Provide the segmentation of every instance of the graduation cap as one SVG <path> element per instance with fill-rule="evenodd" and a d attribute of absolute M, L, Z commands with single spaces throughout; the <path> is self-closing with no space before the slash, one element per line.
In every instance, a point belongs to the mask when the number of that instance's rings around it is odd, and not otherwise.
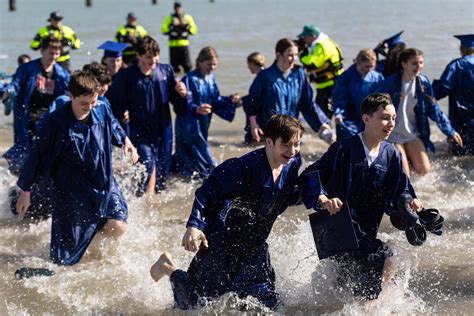
<path fill-rule="evenodd" d="M 97 48 L 99 49 L 103 49 L 104 51 L 104 57 L 111 57 L 116 58 L 122 56 L 122 53 L 129 45 L 125 43 L 116 42 L 112 41 L 106 41 Z"/>
<path fill-rule="evenodd" d="M 403 29 L 402 31 L 384 40 L 383 41 L 384 44 L 387 44 L 388 49 L 391 49 L 400 43 L 404 43 L 404 41 L 401 37 L 401 35 L 404 31 Z"/>
<path fill-rule="evenodd" d="M 355 250 L 359 248 L 358 240 L 353 225 L 349 206 L 346 201 L 339 212 L 331 216 L 326 210 L 320 210 L 309 215 L 310 224 L 319 259 L 321 260 L 339 253 Z"/>
<path fill-rule="evenodd" d="M 455 37 L 461 41 L 461 44 L 467 48 L 474 48 L 474 34 L 467 34 L 465 35 L 454 35 L 454 37 Z"/>

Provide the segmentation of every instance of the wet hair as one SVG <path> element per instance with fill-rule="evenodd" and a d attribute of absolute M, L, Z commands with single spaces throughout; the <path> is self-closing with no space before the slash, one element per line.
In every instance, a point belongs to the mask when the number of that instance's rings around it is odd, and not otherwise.
<path fill-rule="evenodd" d="M 367 49 L 369 48 L 360 50 L 356 58 L 356 63 L 360 63 L 371 62 L 376 61 L 376 57 L 375 52 L 371 49 Z"/>
<path fill-rule="evenodd" d="M 399 56 L 402 51 L 406 49 L 406 44 L 404 43 L 399 43 L 391 49 L 389 50 L 386 58 L 384 67 L 383 74 L 386 78 L 389 76 L 394 74 L 398 72 L 398 62 Z"/>
<path fill-rule="evenodd" d="M 201 49 L 197 58 L 196 59 L 196 69 L 200 72 L 201 72 L 200 65 L 202 62 L 214 59 L 218 59 L 218 56 L 216 50 L 212 47 L 208 46 Z"/>
<path fill-rule="evenodd" d="M 287 38 L 283 38 L 278 41 L 275 47 L 275 53 L 279 53 L 282 54 L 289 48 L 295 46 L 293 47 L 298 47 L 295 42 Z"/>
<path fill-rule="evenodd" d="M 464 45 L 461 44 L 460 47 L 460 52 L 462 57 L 466 56 L 473 55 L 474 53 L 474 47 L 468 47 Z"/>
<path fill-rule="evenodd" d="M 155 41 L 152 37 L 147 35 L 147 36 L 142 37 L 137 40 L 136 49 L 137 54 L 142 56 L 148 53 L 154 56 L 156 56 L 160 54 L 160 48 L 158 42 Z"/>
<path fill-rule="evenodd" d="M 82 69 L 83 71 L 92 73 L 101 86 L 106 85 L 110 85 L 112 81 L 112 77 L 106 65 L 100 64 L 97 62 L 92 62 L 92 63 L 84 65 Z"/>
<path fill-rule="evenodd" d="M 264 137 L 271 139 L 275 143 L 278 138 L 281 138 L 282 143 L 287 143 L 293 139 L 298 134 L 302 135 L 305 131 L 304 128 L 299 120 L 289 115 L 274 114 L 267 123 L 264 130 Z"/>
<path fill-rule="evenodd" d="M 74 72 L 71 77 L 68 86 L 68 90 L 73 97 L 85 96 L 88 95 L 98 93 L 100 88 L 100 84 L 95 77 L 91 72 L 81 71 L 80 70 Z"/>
<path fill-rule="evenodd" d="M 403 68 L 402 64 L 408 62 L 411 58 L 419 56 L 423 57 L 423 52 L 416 48 L 409 48 L 402 51 L 399 56 L 398 61 L 398 71 L 396 80 L 397 88 L 397 92 L 400 92 L 401 87 L 401 83 L 403 72 Z M 435 104 L 435 100 L 425 91 L 425 86 L 423 85 L 419 76 L 416 77 L 416 82 L 422 93 L 431 104 Z"/>
<path fill-rule="evenodd" d="M 17 59 L 18 65 L 19 65 L 29 62 L 31 59 L 31 57 L 27 54 L 24 54 L 20 55 Z"/>
<path fill-rule="evenodd" d="M 45 50 L 49 48 L 57 49 L 61 49 L 61 42 L 57 37 L 53 36 L 47 36 L 43 38 L 42 37 L 40 48 L 41 46 L 41 49 Z"/>
<path fill-rule="evenodd" d="M 370 116 L 371 116 L 381 108 L 384 109 L 389 105 L 393 104 L 393 102 L 389 94 L 385 93 L 374 93 L 369 95 L 362 101 L 361 106 L 361 115 L 366 114 Z"/>
<path fill-rule="evenodd" d="M 254 52 L 247 57 L 247 63 L 256 65 L 257 67 L 264 68 L 265 66 L 265 59 L 264 55 L 258 52 Z"/>

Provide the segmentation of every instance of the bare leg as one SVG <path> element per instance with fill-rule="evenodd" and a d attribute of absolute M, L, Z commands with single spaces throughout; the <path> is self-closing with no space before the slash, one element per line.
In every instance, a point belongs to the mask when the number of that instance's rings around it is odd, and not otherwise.
<path fill-rule="evenodd" d="M 170 253 L 169 252 L 165 252 L 159 257 L 158 261 L 154 263 L 150 269 L 150 274 L 154 281 L 157 282 L 163 277 L 166 275 L 169 276 L 177 269 L 173 261 L 172 262 L 172 257 Z"/>
<path fill-rule="evenodd" d="M 384 288 L 393 277 L 395 273 L 395 265 L 390 258 L 387 258 L 384 263 L 382 278 L 382 289 Z"/>
<path fill-rule="evenodd" d="M 405 173 L 409 178 L 410 174 L 410 171 L 409 164 L 404 144 L 397 144 L 399 143 L 395 144 L 395 145 L 400 152 L 401 153 L 403 169 L 404 169 Z"/>
<path fill-rule="evenodd" d="M 425 147 L 423 143 L 420 139 L 416 139 L 405 144 L 406 153 L 416 173 L 422 175 L 426 175 L 430 170 L 430 163 L 428 155 Z"/>
<path fill-rule="evenodd" d="M 101 228 L 100 232 L 103 237 L 109 237 L 116 238 L 120 237 L 124 232 L 125 234 L 127 224 L 125 222 L 118 220 L 112 219 L 108 219 L 106 223 L 102 229 Z"/>
<path fill-rule="evenodd" d="M 148 182 L 145 193 L 148 196 L 152 196 L 155 194 L 156 176 L 156 166 L 153 170 Z"/>

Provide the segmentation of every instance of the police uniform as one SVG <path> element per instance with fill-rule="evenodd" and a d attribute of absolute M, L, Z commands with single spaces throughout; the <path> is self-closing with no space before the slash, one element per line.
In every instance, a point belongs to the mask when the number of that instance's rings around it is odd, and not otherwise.
<path fill-rule="evenodd" d="M 30 47 L 34 50 L 38 50 L 41 46 L 41 42 L 43 38 L 49 36 L 53 36 L 61 41 L 61 52 L 60 57 L 56 60 L 61 66 L 68 70 L 70 69 L 70 59 L 71 57 L 69 51 L 71 49 L 79 49 L 81 45 L 80 40 L 76 36 L 74 31 L 69 27 L 61 24 L 58 28 L 54 28 L 52 25 L 48 25 L 48 26 L 41 28 L 35 36 L 31 43 Z M 64 18 L 57 13 L 59 12 L 52 12 L 48 21 L 54 20 L 59 21 Z"/>
<path fill-rule="evenodd" d="M 128 44 L 130 45 L 124 50 L 123 55 L 123 62 L 127 64 L 127 65 L 131 63 L 136 60 L 136 53 L 135 48 L 138 39 L 143 37 L 147 35 L 147 32 L 143 26 L 129 23 L 125 24 L 118 29 L 115 37 L 115 41 Z M 127 14 L 127 20 L 136 20 L 136 16 L 132 13 Z"/>
<path fill-rule="evenodd" d="M 185 13 L 181 14 L 173 13 L 166 17 L 162 25 L 162 33 L 169 36 L 169 40 L 168 42 L 170 50 L 170 63 L 176 73 L 180 72 L 180 66 L 182 67 L 184 72 L 187 73 L 191 70 L 192 66 L 189 51 L 189 36 L 197 34 L 198 29 L 191 15 Z M 182 5 L 175 2 L 175 8 Z"/>
<path fill-rule="evenodd" d="M 343 59 L 342 52 L 337 43 L 317 28 L 312 25 L 305 25 L 302 32 L 297 37 L 301 39 L 309 35 L 313 35 L 318 36 L 309 48 L 307 54 L 303 54 L 300 58 L 301 62 L 305 68 L 311 81 L 315 83 L 317 91 L 316 102 L 323 110 L 328 117 L 332 118 L 332 108 L 331 101 L 332 91 L 337 78 L 343 71 Z"/>

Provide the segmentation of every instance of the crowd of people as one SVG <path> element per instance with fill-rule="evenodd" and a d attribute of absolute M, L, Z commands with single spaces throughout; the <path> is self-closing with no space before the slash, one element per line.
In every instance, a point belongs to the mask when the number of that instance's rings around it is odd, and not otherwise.
<path fill-rule="evenodd" d="M 185 249 L 197 253 L 186 272 L 177 268 L 170 253 L 165 252 L 151 268 L 151 276 L 156 282 L 166 275 L 170 277 L 176 305 L 183 309 L 198 307 L 203 298 L 211 299 L 232 291 L 240 297 L 253 296 L 271 310 L 281 305 L 275 289 L 275 277 L 266 242 L 276 218 L 290 205 L 303 204 L 309 209 L 343 221 L 337 214 L 350 214 L 350 223 L 336 227 L 336 231 L 350 225 L 355 233 L 341 242 L 358 246 L 326 250 L 339 268 L 340 276 L 351 270 L 351 293 L 365 300 L 375 300 L 394 272 L 390 248 L 376 237 L 383 214 L 388 214 L 399 229 L 406 230 L 409 242 L 417 245 L 423 242 L 423 231 L 439 231 L 441 223 L 438 216 L 435 230 L 410 181 L 410 171 L 423 175 L 430 171 L 429 152 L 435 149 L 430 139 L 429 117 L 448 138 L 454 155 L 474 155 L 474 35 L 460 35 L 462 57 L 449 64 L 439 80 L 432 82 L 423 74 L 423 53 L 415 48 L 407 48 L 399 33 L 379 43 L 375 49 L 361 49 L 352 66 L 344 69 L 342 50 L 336 42 L 314 25 L 305 25 L 297 41 L 284 38 L 276 42 L 274 61 L 266 68 L 264 56 L 257 52 L 250 54 L 247 61 L 250 72 L 256 75 L 247 95 L 241 98 L 238 93 L 227 96 L 221 95 L 213 72 L 220 61 L 214 47 L 204 47 L 199 51 L 193 70 L 189 49 L 189 36 L 197 34 L 198 29 L 191 15 L 184 13 L 181 3 L 175 2 L 173 13 L 163 21 L 162 32 L 169 36 L 170 65 L 160 62 L 160 46 L 137 21 L 133 13 L 127 14 L 127 23 L 119 28 L 114 41 L 107 41 L 98 48 L 104 50 L 103 59 L 70 73 L 70 49 L 80 49 L 80 42 L 72 29 L 61 24 L 62 16 L 57 12 L 50 13 L 50 25 L 39 30 L 30 47 L 40 50 L 41 58 L 22 60 L 10 84 L 0 86 L 1 99 L 13 109 L 14 144 L 4 155 L 13 174 L 18 175 L 18 190 L 11 190 L 12 210 L 20 219 L 52 216 L 51 260 L 60 266 L 77 264 L 94 238 L 106 237 L 117 238 L 125 232 L 128 213 L 126 201 L 113 174 L 112 145 L 122 147 L 133 163 L 143 163 L 147 170 L 137 185 L 136 196 L 150 196 L 166 190 L 166 182 L 173 173 L 189 178 L 200 178 L 204 182 L 197 190 L 182 244 Z M 245 144 L 263 146 L 241 157 L 227 160 L 218 166 L 210 151 L 208 136 L 213 113 L 230 123 L 241 105 L 246 117 Z M 301 173 L 300 141 L 304 130 L 299 115 L 330 147 L 326 153 Z M 436 99 L 450 95 L 448 117 L 443 113 Z M 176 116 L 173 135 L 172 110 Z M 179 72 L 185 73 L 181 80 L 176 77 Z"/>

